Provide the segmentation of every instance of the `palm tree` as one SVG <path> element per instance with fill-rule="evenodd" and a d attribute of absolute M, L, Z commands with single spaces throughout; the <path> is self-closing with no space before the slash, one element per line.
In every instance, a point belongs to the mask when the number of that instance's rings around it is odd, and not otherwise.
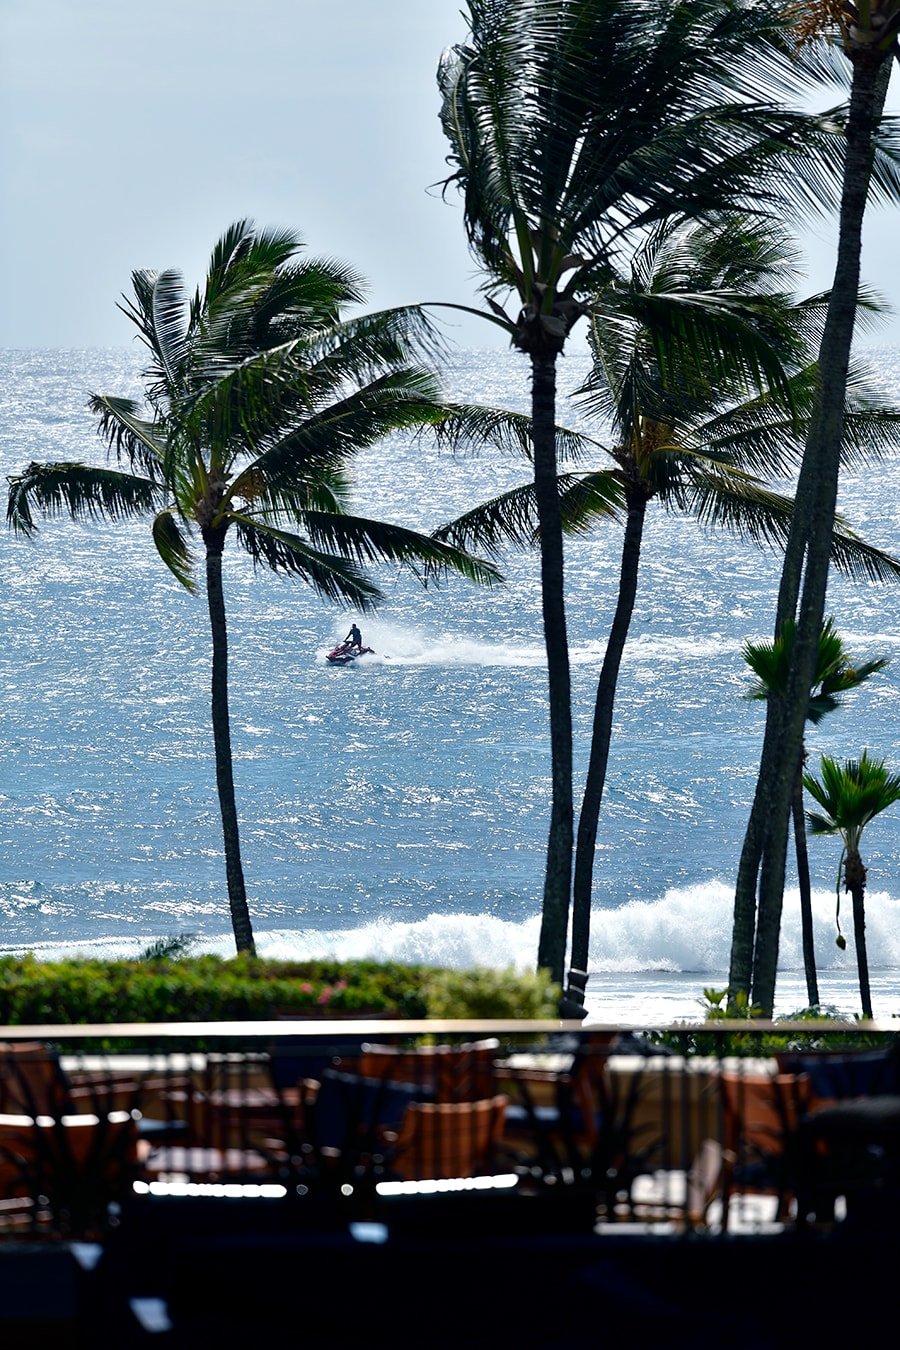
<path fill-rule="evenodd" d="M 844 887 L 852 896 L 854 933 L 863 1017 L 872 1018 L 872 1010 L 865 933 L 864 897 L 867 872 L 860 855 L 860 844 L 863 831 L 872 819 L 900 799 L 900 774 L 888 774 L 883 760 L 870 760 L 866 749 L 859 760 L 848 760 L 842 765 L 829 756 L 822 756 L 820 781 L 808 773 L 803 775 L 803 785 L 821 808 L 821 812 L 807 812 L 811 834 L 840 834 L 843 842 L 837 882 L 838 944 L 844 946 L 839 921 L 841 878 L 841 863 L 844 871 Z"/>
<path fill-rule="evenodd" d="M 222 554 L 229 533 L 257 564 L 306 580 L 320 596 L 367 612 L 381 596 L 366 567 L 383 560 L 409 565 L 426 579 L 452 568 L 476 581 L 491 583 L 499 578 L 495 568 L 426 535 L 348 513 L 347 466 L 355 452 L 393 430 L 447 421 L 471 430 L 493 415 L 444 405 L 435 379 L 416 359 L 432 345 L 431 329 L 420 310 L 408 308 L 342 321 L 341 310 L 363 298 L 360 278 L 338 262 L 300 258 L 301 243 L 294 233 L 257 230 L 250 221 L 233 224 L 215 246 L 203 288 L 188 299 L 179 272 L 133 272 L 134 296 L 122 306 L 150 354 L 145 379 L 147 411 L 128 399 L 93 393 L 89 402 L 115 468 L 77 463 L 34 463 L 9 482 L 8 522 L 26 536 L 35 532 L 35 511 L 119 521 L 151 513 L 153 543 L 174 575 L 190 592 L 195 589 L 192 541 L 199 537 L 205 559 L 205 586 L 212 636 L 212 725 L 231 917 L 238 951 L 255 952 L 241 860 L 229 728 L 226 619 L 222 582 Z"/>
<path fill-rule="evenodd" d="M 761 475 L 786 472 L 799 453 L 797 434 L 810 407 L 815 380 L 805 336 L 822 305 L 816 300 L 795 304 L 782 291 L 791 274 L 790 250 L 779 230 L 731 216 L 710 225 L 660 229 L 637 253 L 629 275 L 610 281 L 594 299 L 591 333 L 592 369 L 580 393 L 580 404 L 597 420 L 610 426 L 613 442 L 606 448 L 612 467 L 558 476 L 563 529 L 579 533 L 622 503 L 625 523 L 617 600 L 597 688 L 589 763 L 579 820 L 575 864 L 570 997 L 586 985 L 595 845 L 612 735 L 614 703 L 626 640 L 635 606 L 646 512 L 655 499 L 668 511 L 692 514 L 700 523 L 732 530 L 759 544 L 785 544 L 790 522 L 792 501 L 768 489 Z M 477 508 L 439 531 L 437 536 L 462 546 L 492 552 L 505 542 L 529 546 L 540 532 L 532 487 L 522 487 Z M 900 424 L 900 411 L 885 407 L 855 375 L 847 424 L 847 452 L 859 456 L 893 442 Z M 833 545 L 840 568 L 881 581 L 900 574 L 900 563 L 863 543 L 838 519 Z"/>
<path fill-rule="evenodd" d="M 607 281 L 612 265 L 657 221 L 721 210 L 751 199 L 761 208 L 790 195 L 796 204 L 820 198 L 831 173 L 831 158 L 808 153 L 815 138 L 833 139 L 824 122 L 781 110 L 771 96 L 779 79 L 788 88 L 787 67 L 778 51 L 783 21 L 773 8 L 737 0 L 717 10 L 702 0 L 520 0 L 468 0 L 469 39 L 444 55 L 439 68 L 443 126 L 449 142 L 450 184 L 461 190 L 469 244 L 483 272 L 490 320 L 502 327 L 531 363 L 533 484 L 540 529 L 542 605 L 547 657 L 552 770 L 552 801 L 538 963 L 562 979 L 571 884 L 573 829 L 570 681 L 563 586 L 563 543 L 554 437 L 556 363 L 577 320 L 590 311 L 590 297 Z M 516 308 L 510 315 L 497 300 L 512 293 Z"/>
<path fill-rule="evenodd" d="M 807 722 L 816 727 L 825 715 L 841 706 L 844 694 L 856 688 L 889 663 L 885 658 L 853 665 L 832 620 L 828 618 L 820 634 L 817 662 L 807 710 Z M 817 1007 L 819 1003 L 814 944 L 811 889 L 803 803 L 803 766 L 807 760 L 804 746 L 792 800 L 792 814 L 800 900 L 803 957 L 809 1007 Z M 790 620 L 774 642 L 746 643 L 742 655 L 756 677 L 756 682 L 747 693 L 749 699 L 766 700 L 771 696 L 784 698 L 795 626 Z"/>
<path fill-rule="evenodd" d="M 850 0 L 811 1 L 794 7 L 794 21 L 801 42 L 835 31 L 852 69 L 850 108 L 844 135 L 840 229 L 834 279 L 818 358 L 819 388 L 797 486 L 794 526 L 785 555 L 774 630 L 777 637 L 787 620 L 796 618 L 797 624 L 784 700 L 770 700 L 758 779 L 737 875 L 729 985 L 735 1003 L 752 995 L 752 1001 L 771 1017 L 775 986 L 790 803 L 800 759 L 804 724 L 825 607 L 832 521 L 836 502 L 843 429 L 844 396 L 858 302 L 863 218 L 871 188 L 897 200 L 900 190 L 895 141 L 892 161 L 877 158 L 881 117 L 900 24 L 900 0 L 869 0 L 858 6 Z"/>

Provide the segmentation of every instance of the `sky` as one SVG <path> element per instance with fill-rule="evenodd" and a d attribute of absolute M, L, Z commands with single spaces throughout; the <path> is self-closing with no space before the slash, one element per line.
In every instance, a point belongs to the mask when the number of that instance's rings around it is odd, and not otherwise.
<path fill-rule="evenodd" d="M 335 257 L 350 264 L 369 280 L 368 309 L 431 300 L 478 304 L 478 272 L 467 250 L 459 202 L 433 186 L 447 173 L 435 73 L 440 51 L 466 35 L 460 0 L 47 0 L 0 0 L 0 347 L 124 347 L 133 329 L 116 306 L 134 268 L 179 268 L 192 288 L 200 278 L 215 240 L 232 221 L 245 218 L 299 231 L 313 255 Z M 897 312 L 864 343 L 900 345 L 899 212 L 883 209 L 869 217 L 862 271 Z M 806 293 L 828 287 L 837 226 L 825 221 L 803 237 L 809 260 Z M 506 346 L 505 334 L 490 323 L 442 312 L 449 341 L 465 347 Z M 897 74 L 890 106 L 900 108 Z"/>

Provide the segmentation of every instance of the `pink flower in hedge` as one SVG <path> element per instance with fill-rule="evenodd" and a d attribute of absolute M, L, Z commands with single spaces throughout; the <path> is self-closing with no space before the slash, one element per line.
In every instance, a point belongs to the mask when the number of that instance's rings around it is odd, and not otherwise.
<path fill-rule="evenodd" d="M 309 994 L 313 992 L 313 986 L 308 982 L 303 982 L 300 986 L 301 992 L 305 994 Z"/>
<path fill-rule="evenodd" d="M 326 1005 L 331 999 L 334 991 L 331 987 L 325 986 L 320 993 L 316 1002 L 320 1005 Z"/>

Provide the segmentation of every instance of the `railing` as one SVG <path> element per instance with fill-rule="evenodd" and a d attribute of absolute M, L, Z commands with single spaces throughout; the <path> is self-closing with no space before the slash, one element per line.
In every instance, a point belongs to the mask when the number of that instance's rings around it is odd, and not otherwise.
<path fill-rule="evenodd" d="M 478 1205 L 479 1222 L 514 1232 L 651 1233 L 722 1235 L 847 1224 L 895 1206 L 900 1174 L 900 1038 L 888 1028 L 849 1028 L 844 1024 L 710 1024 L 638 1031 L 560 1022 L 395 1022 L 381 1020 L 0 1028 L 0 1235 L 102 1235 L 117 1224 L 137 1224 L 169 1200 L 254 1200 L 278 1227 L 339 1229 L 361 1224 L 446 1223 L 449 1203 Z"/>

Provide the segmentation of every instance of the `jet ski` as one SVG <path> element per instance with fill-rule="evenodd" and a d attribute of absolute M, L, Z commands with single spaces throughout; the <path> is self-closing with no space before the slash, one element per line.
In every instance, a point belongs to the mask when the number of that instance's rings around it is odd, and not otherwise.
<path fill-rule="evenodd" d="M 326 661 L 331 665 L 345 666 L 353 663 L 361 657 L 367 654 L 374 654 L 374 649 L 367 646 L 358 647 L 349 641 L 344 641 L 326 655 Z"/>

